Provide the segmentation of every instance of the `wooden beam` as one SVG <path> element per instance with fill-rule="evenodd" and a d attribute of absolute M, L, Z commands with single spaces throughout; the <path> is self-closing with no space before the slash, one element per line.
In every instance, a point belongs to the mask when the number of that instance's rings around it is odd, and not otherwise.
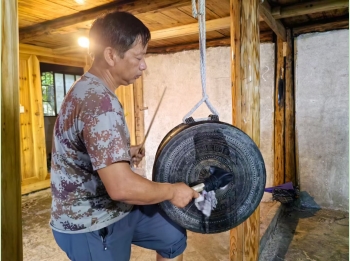
<path fill-rule="evenodd" d="M 294 67 L 293 44 L 292 32 L 289 28 L 287 31 L 286 53 L 285 80 L 285 182 L 293 182 L 294 185 L 296 185 L 296 172 L 295 149 L 295 107 L 294 84 L 294 77 L 293 72 Z"/>
<path fill-rule="evenodd" d="M 34 38 L 40 36 L 47 34 L 51 31 L 60 28 L 95 19 L 100 15 L 104 13 L 118 10 L 119 11 L 126 11 L 131 13 L 135 15 L 150 12 L 160 12 L 168 9 L 181 7 L 186 5 L 190 5 L 190 2 L 187 0 L 145 0 L 141 1 L 137 0 L 124 0 L 117 3 L 113 2 L 106 4 L 98 6 L 94 8 L 82 11 L 55 19 L 47 21 L 31 26 L 19 29 L 19 40 L 21 41 Z"/>
<path fill-rule="evenodd" d="M 179 52 L 187 50 L 198 50 L 199 48 L 199 42 L 197 41 L 193 43 L 191 43 L 178 45 L 159 47 L 149 47 L 147 51 L 148 54 L 170 53 Z M 224 37 L 219 39 L 207 40 L 206 43 L 206 48 L 213 47 L 226 46 L 230 46 L 231 42 L 231 38 L 229 37 Z M 271 31 L 260 32 L 260 42 L 272 42 L 273 40 L 273 32 Z"/>
<path fill-rule="evenodd" d="M 85 57 L 84 55 L 76 56 L 77 55 L 62 56 L 62 54 L 55 53 L 55 49 L 53 49 L 42 47 L 32 45 L 24 44 L 19 44 L 19 52 L 24 54 L 33 55 L 44 57 L 47 57 L 59 59 L 64 59 L 68 60 L 72 62 L 83 63 L 85 63 Z"/>
<path fill-rule="evenodd" d="M 276 19 L 280 19 L 297 16 L 310 14 L 314 13 L 323 12 L 349 7 L 349 1 L 347 0 L 323 0 L 321 1 L 313 1 L 295 4 L 287 6 L 281 6 L 273 8 L 271 12 L 274 18 Z"/>
<path fill-rule="evenodd" d="M 172 27 L 167 29 L 159 30 L 151 32 L 151 39 L 152 41 L 161 40 L 178 37 L 186 36 L 196 34 L 199 32 L 198 26 L 198 22 L 190 24 L 181 26 Z M 230 17 L 223 17 L 225 18 L 220 18 L 207 21 L 206 22 L 206 32 L 208 32 L 222 29 L 226 29 L 230 27 Z"/>
<path fill-rule="evenodd" d="M 145 137 L 144 118 L 144 108 L 143 87 L 143 76 L 142 76 L 136 80 L 133 85 L 134 94 L 134 98 L 135 122 L 135 128 L 136 144 L 141 144 L 143 141 Z M 142 164 L 145 162 L 143 161 L 140 163 Z M 139 166 L 142 167 L 144 166 Z"/>
<path fill-rule="evenodd" d="M 151 41 L 154 41 L 167 39 L 186 36 L 195 34 L 199 34 L 198 22 L 190 24 L 181 26 L 173 27 L 167 29 L 157 30 L 151 32 Z M 226 29 L 230 27 L 230 17 L 223 18 L 215 19 L 206 21 L 206 32 L 215 31 L 215 30 Z M 60 55 L 69 53 L 80 52 L 87 50 L 77 45 L 71 46 L 53 49 L 53 54 Z"/>
<path fill-rule="evenodd" d="M 332 20 L 328 20 L 327 22 L 319 23 L 321 22 L 315 23 L 313 23 L 293 28 L 293 36 L 297 36 L 301 34 L 316 32 L 323 32 L 333 30 L 345 29 L 349 29 L 349 19 L 348 14 L 347 16 L 339 18 Z"/>
<path fill-rule="evenodd" d="M 271 8 L 267 0 L 266 0 L 261 4 L 260 5 L 260 14 L 261 16 L 267 24 L 275 33 L 278 36 L 284 41 L 286 41 L 286 30 L 284 26 L 281 22 L 281 21 L 276 20 L 271 13 Z"/>
<path fill-rule="evenodd" d="M 259 28 L 259 0 L 230 0 L 230 15 L 232 20 L 231 27 L 231 75 L 232 97 L 232 117 L 233 124 L 239 128 L 252 138 L 255 143 L 260 147 L 260 97 L 259 93 L 260 77 L 260 57 Z M 260 222 L 260 207 L 258 206 L 251 216 L 243 223 L 230 231 L 230 261 L 258 261 Z"/>
<path fill-rule="evenodd" d="M 1 260 L 10 260 L 23 261 L 22 232 L 21 185 L 20 167 L 21 163 L 20 158 L 20 136 L 19 111 L 20 107 L 19 100 L 19 85 L 18 62 L 19 58 L 18 49 L 18 27 L 17 0 L 3 0 L 0 8 L 1 24 Z"/>
<path fill-rule="evenodd" d="M 275 79 L 274 106 L 275 110 L 274 111 L 274 181 L 273 186 L 280 185 L 284 183 L 284 166 L 285 168 L 284 159 L 284 111 L 285 113 L 284 104 L 285 91 L 284 84 L 284 67 L 283 46 L 283 42 L 281 38 L 277 37 L 277 40 L 275 46 L 276 60 Z"/>

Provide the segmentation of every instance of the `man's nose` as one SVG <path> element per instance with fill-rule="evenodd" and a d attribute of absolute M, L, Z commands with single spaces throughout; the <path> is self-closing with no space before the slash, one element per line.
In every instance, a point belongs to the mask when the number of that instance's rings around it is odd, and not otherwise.
<path fill-rule="evenodd" d="M 145 59 L 142 59 L 141 63 L 140 64 L 140 70 L 142 71 L 147 69 L 147 65 L 145 61 Z"/>

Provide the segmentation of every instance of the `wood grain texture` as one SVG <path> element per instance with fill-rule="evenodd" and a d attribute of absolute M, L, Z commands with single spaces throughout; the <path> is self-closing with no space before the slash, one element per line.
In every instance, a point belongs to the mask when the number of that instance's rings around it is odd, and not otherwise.
<path fill-rule="evenodd" d="M 102 5 L 86 10 L 80 12 L 67 15 L 63 15 L 58 18 L 20 29 L 19 38 L 20 41 L 30 38 L 34 38 L 41 35 L 44 35 L 52 30 L 82 22 L 90 20 L 95 19 L 100 15 L 107 12 L 116 11 L 114 10 L 131 12 L 134 15 L 142 13 L 150 12 L 155 10 L 160 11 L 159 9 L 166 10 L 166 9 L 178 7 L 189 4 L 188 0 L 146 0 L 142 1 L 136 0 L 128 1 L 120 1 L 117 5 L 113 2 Z"/>
<path fill-rule="evenodd" d="M 281 21 L 276 20 L 271 13 L 271 8 L 267 1 L 265 1 L 261 4 L 260 5 L 260 14 L 264 20 L 275 33 L 277 35 L 283 39 L 285 42 L 286 38 L 286 30 L 284 26 Z"/>
<path fill-rule="evenodd" d="M 135 134 L 136 144 L 141 144 L 143 141 L 145 137 L 144 116 L 144 109 L 143 88 L 143 78 L 142 76 L 136 80 L 133 87 L 134 91 L 134 101 L 135 121 Z"/>
<path fill-rule="evenodd" d="M 18 86 L 19 82 L 18 65 L 18 34 L 17 11 L 17 0 L 3 0 L 1 7 L 1 104 L 1 260 L 12 260 L 23 261 L 21 204 L 20 153 L 19 105 L 19 90 Z"/>
<path fill-rule="evenodd" d="M 286 52 L 286 62 L 285 69 L 286 67 L 285 76 L 285 182 L 293 182 L 293 184 L 296 184 L 296 172 L 295 149 L 295 106 L 294 83 L 294 76 L 293 72 L 294 66 L 293 43 L 292 33 L 290 29 L 287 32 Z"/>
<path fill-rule="evenodd" d="M 231 20 L 231 71 L 233 119 L 233 124 L 250 136 L 259 147 L 260 142 L 260 97 L 259 93 L 260 81 L 260 47 L 259 24 L 259 0 L 230 0 Z M 234 228 L 230 232 L 230 261 L 258 260 L 259 242 L 260 238 L 259 234 L 260 228 L 260 208 L 258 207 L 248 219 L 240 225 Z"/>
<path fill-rule="evenodd" d="M 130 139 L 131 145 L 136 145 L 135 124 L 134 100 L 134 95 L 133 84 L 126 86 L 121 86 L 116 89 L 115 93 L 123 107 L 127 126 L 130 134 Z"/>
<path fill-rule="evenodd" d="M 20 130 L 21 166 L 21 186 L 26 186 L 43 181 L 49 178 L 47 167 L 44 121 L 40 71 L 40 66 L 38 58 L 34 55 L 20 54 L 19 59 L 19 89 L 20 105 L 24 107 L 24 112 L 20 114 Z M 45 187 L 40 187 L 39 189 L 47 188 Z"/>
<path fill-rule="evenodd" d="M 274 115 L 274 179 L 273 186 L 284 184 L 284 177 L 285 173 L 284 170 L 285 166 L 284 157 L 284 137 L 285 133 L 284 126 L 284 116 L 285 112 L 284 101 L 282 104 L 278 104 L 278 88 L 279 82 L 282 76 L 284 82 L 284 77 L 282 74 L 282 70 L 284 70 L 283 44 L 282 39 L 277 37 L 275 45 L 276 49 L 276 67 L 274 101 L 274 110 L 275 108 Z"/>
<path fill-rule="evenodd" d="M 305 15 L 333 10 L 349 7 L 349 1 L 347 0 L 324 0 L 322 1 L 312 1 L 281 6 L 273 8 L 271 13 L 275 19 L 280 19 L 290 17 Z"/>
<path fill-rule="evenodd" d="M 345 29 L 349 29 L 349 18 L 348 13 L 347 15 L 342 17 L 338 19 L 331 19 L 326 22 L 309 23 L 309 24 L 301 26 L 299 26 L 293 29 L 293 36 L 297 36 L 301 34 L 317 32 L 323 32 L 333 30 Z"/>

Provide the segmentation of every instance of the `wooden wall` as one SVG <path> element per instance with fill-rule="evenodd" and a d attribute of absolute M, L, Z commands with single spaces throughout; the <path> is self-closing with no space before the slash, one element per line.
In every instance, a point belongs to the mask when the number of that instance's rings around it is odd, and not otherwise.
<path fill-rule="evenodd" d="M 19 59 L 19 93 L 21 110 L 20 115 L 20 141 L 21 163 L 21 177 L 22 193 L 26 193 L 38 189 L 49 186 L 50 183 L 47 169 L 44 121 L 42 102 L 42 97 L 39 61 L 36 55 L 20 54 Z"/>
<path fill-rule="evenodd" d="M 53 135 L 50 133 L 45 133 L 43 108 L 42 103 L 41 75 L 40 68 L 40 62 L 71 66 L 84 67 L 86 62 L 84 57 L 67 57 L 55 55 L 51 49 L 21 44 L 19 46 L 19 78 L 20 126 L 21 186 L 21 193 L 25 194 L 42 189 L 50 187 L 50 175 L 47 168 L 47 159 L 46 152 L 45 135 Z"/>

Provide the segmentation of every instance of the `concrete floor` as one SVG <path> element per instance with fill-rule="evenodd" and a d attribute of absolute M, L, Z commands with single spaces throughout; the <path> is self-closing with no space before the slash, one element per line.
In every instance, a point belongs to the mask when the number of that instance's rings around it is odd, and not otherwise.
<path fill-rule="evenodd" d="M 315 261 L 341 261 L 349 260 L 349 216 L 347 212 L 319 209 L 321 210 L 311 209 L 289 209 L 285 208 L 278 218 L 277 225 L 271 234 L 260 256 L 260 261 L 277 261 L 281 260 L 292 261 L 302 261 L 306 260 Z"/>
<path fill-rule="evenodd" d="M 261 242 L 260 247 L 264 246 L 260 260 L 264 261 L 283 260 L 299 261 L 306 260 L 345 260 L 344 257 L 348 258 L 348 216 L 346 213 L 323 211 L 317 213 L 325 215 L 308 218 L 302 218 L 298 216 L 293 212 L 286 216 L 287 220 L 294 218 L 291 224 L 286 223 L 281 230 L 279 227 L 279 223 L 284 220 L 282 216 L 279 220 L 274 233 L 274 228 L 277 221 L 277 216 L 281 216 L 281 211 L 280 204 L 275 202 L 269 202 L 260 204 L 261 221 L 260 224 L 260 232 Z M 21 197 L 22 199 L 23 237 L 23 249 L 24 261 L 68 261 L 67 256 L 59 249 L 54 240 L 49 225 L 51 198 L 49 189 Z M 188 232 L 188 246 L 184 254 L 184 261 L 229 261 L 229 232 L 211 235 L 205 235 Z M 153 251 L 140 248 L 132 245 L 132 252 L 131 261 L 155 261 L 155 255 Z M 320 256 L 321 252 L 316 253 L 311 252 L 307 243 L 310 239 L 314 246 L 324 246 L 324 249 L 328 249 L 329 255 Z M 277 242 L 280 237 L 285 238 L 284 242 L 285 249 Z M 271 235 L 277 240 L 266 240 Z M 293 235 L 288 234 L 288 231 L 295 231 Z M 323 229 L 318 231 L 318 226 Z M 286 232 L 286 237 L 282 234 Z"/>

